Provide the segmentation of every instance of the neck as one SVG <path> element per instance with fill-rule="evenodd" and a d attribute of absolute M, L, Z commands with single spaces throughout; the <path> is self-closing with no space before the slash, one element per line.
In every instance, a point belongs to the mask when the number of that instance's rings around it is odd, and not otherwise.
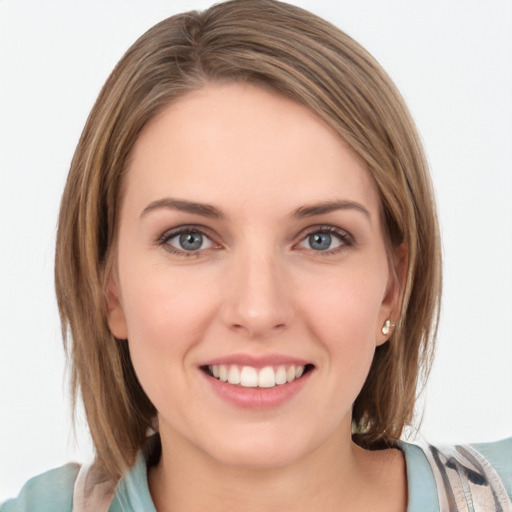
<path fill-rule="evenodd" d="M 248 467 L 225 464 L 192 447 L 185 447 L 181 444 L 166 443 L 166 436 L 162 437 L 162 457 L 158 465 L 150 470 L 148 479 L 155 507 L 160 512 L 180 512 L 240 510 L 245 512 L 293 510 L 298 512 L 316 510 L 330 511 L 351 510 L 389 510 L 405 510 L 406 496 L 405 470 L 401 454 L 393 449 L 380 452 L 367 452 L 351 442 L 350 438 L 337 435 L 327 441 L 316 450 L 289 464 L 276 467 Z"/>

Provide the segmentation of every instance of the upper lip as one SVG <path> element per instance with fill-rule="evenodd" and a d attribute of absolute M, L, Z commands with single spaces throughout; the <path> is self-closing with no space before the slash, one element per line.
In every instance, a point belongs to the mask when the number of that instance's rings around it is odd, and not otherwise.
<path fill-rule="evenodd" d="M 256 368 L 263 368 L 269 366 L 292 365 L 299 366 L 304 366 L 312 362 L 300 358 L 279 354 L 258 355 L 258 356 L 247 354 L 231 354 L 231 355 L 219 357 L 205 361 L 201 366 L 226 365 L 233 365 L 248 366 Z"/>

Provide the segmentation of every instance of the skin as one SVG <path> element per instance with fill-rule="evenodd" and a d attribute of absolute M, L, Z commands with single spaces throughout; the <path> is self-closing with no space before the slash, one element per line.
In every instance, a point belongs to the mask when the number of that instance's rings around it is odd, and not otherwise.
<path fill-rule="evenodd" d="M 149 487 L 158 510 L 271 510 L 356 510 L 405 510 L 406 488 L 403 457 L 399 451 L 366 452 L 351 442 L 351 406 L 365 382 L 376 346 L 388 340 L 380 331 L 387 318 L 395 319 L 401 291 L 389 264 L 381 223 L 377 190 L 360 160 L 340 138 L 303 106 L 250 85 L 207 85 L 172 104 L 148 124 L 133 148 L 121 210 L 116 265 L 108 287 L 110 329 L 117 338 L 128 339 L 132 360 L 140 382 L 157 409 L 163 452 L 159 465 L 149 471 Z M 312 367 L 300 392 L 276 407 L 249 409 L 234 406 L 214 392 L 200 366 L 211 360 L 242 354 L 257 357 L 268 355 L 306 360 Z M 201 249 L 187 252 L 180 243 L 176 227 L 203 232 Z M 169 199 L 212 205 L 221 216 L 184 211 Z M 331 239 L 328 250 L 312 248 L 310 235 L 328 229 Z M 309 206 L 342 201 L 348 202 L 332 211 L 297 215 Z"/>

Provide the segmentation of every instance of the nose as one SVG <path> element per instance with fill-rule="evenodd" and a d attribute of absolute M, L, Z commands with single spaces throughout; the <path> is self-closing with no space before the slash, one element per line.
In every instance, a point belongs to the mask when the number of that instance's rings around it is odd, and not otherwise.
<path fill-rule="evenodd" d="M 227 275 L 224 288 L 224 298 L 222 306 L 222 319 L 227 327 L 244 335 L 251 339 L 264 339 L 287 328 L 292 320 L 293 312 L 290 284 L 286 279 L 285 273 L 277 258 L 270 253 L 263 254 L 261 250 L 258 254 L 241 255 L 230 266 L 226 271 Z"/>

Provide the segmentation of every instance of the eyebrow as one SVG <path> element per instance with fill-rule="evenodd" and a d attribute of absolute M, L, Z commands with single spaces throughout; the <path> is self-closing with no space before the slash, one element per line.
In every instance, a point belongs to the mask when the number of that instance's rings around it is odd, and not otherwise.
<path fill-rule="evenodd" d="M 328 201 L 310 205 L 302 206 L 293 212 L 292 216 L 301 219 L 333 212 L 339 210 L 355 210 L 360 212 L 366 216 L 371 221 L 371 214 L 364 206 L 354 201 L 341 200 L 339 201 Z"/>
<path fill-rule="evenodd" d="M 217 208 L 211 205 L 204 203 L 200 203 L 184 200 L 169 198 L 165 198 L 154 201 L 144 208 L 140 216 L 142 218 L 152 211 L 160 209 L 172 209 L 189 213 L 195 214 L 209 218 L 220 219 L 224 219 L 225 215 Z M 363 206 L 356 202 L 345 200 L 340 201 L 327 201 L 316 204 L 308 205 L 300 207 L 292 213 L 292 217 L 300 219 L 306 218 L 329 213 L 339 210 L 355 210 L 361 212 L 371 221 L 371 213 Z"/>
<path fill-rule="evenodd" d="M 202 216 L 210 218 L 221 219 L 225 217 L 221 211 L 212 205 L 170 198 L 165 198 L 154 201 L 145 207 L 140 216 L 142 218 L 152 211 L 159 209 L 172 209 Z"/>

